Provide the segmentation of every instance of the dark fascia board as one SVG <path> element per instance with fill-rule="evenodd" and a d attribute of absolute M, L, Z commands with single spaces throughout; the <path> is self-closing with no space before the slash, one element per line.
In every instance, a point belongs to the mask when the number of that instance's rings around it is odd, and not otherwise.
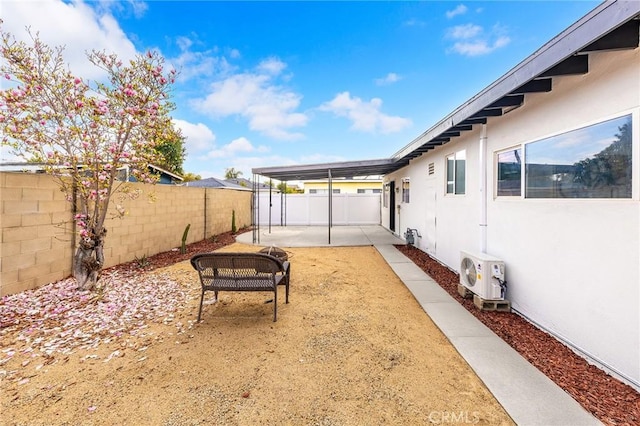
<path fill-rule="evenodd" d="M 483 109 L 539 76 L 546 71 L 589 46 L 604 36 L 640 14 L 640 1 L 615 0 L 603 2 L 586 15 L 543 46 L 489 86 L 469 100 L 393 155 L 393 158 L 402 158 L 415 149 L 454 126 L 463 122 L 471 116 L 482 117 L 486 115 L 478 115 Z"/>

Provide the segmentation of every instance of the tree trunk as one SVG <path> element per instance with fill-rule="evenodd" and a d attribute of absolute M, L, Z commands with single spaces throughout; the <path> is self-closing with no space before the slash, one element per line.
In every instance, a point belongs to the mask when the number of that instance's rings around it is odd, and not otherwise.
<path fill-rule="evenodd" d="M 94 290 L 97 286 L 99 276 L 104 264 L 104 256 L 103 247 L 106 230 L 102 230 L 101 232 L 93 233 L 89 236 L 81 238 L 74 259 L 74 266 L 73 274 L 76 280 L 78 289 L 85 290 Z"/>

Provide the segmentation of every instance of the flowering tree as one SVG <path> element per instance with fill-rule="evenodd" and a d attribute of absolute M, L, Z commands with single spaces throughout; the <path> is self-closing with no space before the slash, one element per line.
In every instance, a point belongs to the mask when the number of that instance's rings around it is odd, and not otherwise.
<path fill-rule="evenodd" d="M 95 288 L 104 260 L 103 248 L 106 231 L 104 224 L 110 202 L 117 193 L 124 197 L 137 195 L 122 176 L 132 176 L 139 182 L 153 183 L 157 180 L 148 167 L 156 159 L 158 143 L 182 136 L 173 126 L 169 113 L 175 108 L 170 99 L 170 88 L 176 76 L 175 70 L 164 71 L 164 60 L 158 53 L 152 52 L 137 56 L 125 65 L 113 54 L 96 51 L 87 54 L 88 61 L 105 71 L 107 78 L 102 82 L 89 82 L 72 74 L 62 58 L 63 47 L 50 48 L 30 32 L 31 44 L 20 42 L 0 28 L 0 75 L 5 81 L 0 90 L 0 126 L 3 146 L 9 145 L 15 154 L 30 162 L 37 163 L 53 176 L 74 206 L 76 226 L 79 236 L 73 271 L 79 288 L 87 290 Z M 118 215 L 124 214 L 124 208 L 118 204 L 115 209 Z"/>

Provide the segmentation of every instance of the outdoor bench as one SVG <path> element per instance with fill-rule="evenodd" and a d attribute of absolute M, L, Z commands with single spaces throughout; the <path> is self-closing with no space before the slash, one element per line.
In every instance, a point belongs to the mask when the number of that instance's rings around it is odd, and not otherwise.
<path fill-rule="evenodd" d="M 273 321 L 277 321 L 277 285 L 284 285 L 286 290 L 286 303 L 288 303 L 290 275 L 290 262 L 282 261 L 271 255 L 260 253 L 244 253 L 216 252 L 197 254 L 191 258 L 191 265 L 198 271 L 202 289 L 198 317 L 200 322 L 204 296 L 206 291 L 213 291 L 217 302 L 219 291 L 253 291 L 274 292 L 274 314 Z"/>

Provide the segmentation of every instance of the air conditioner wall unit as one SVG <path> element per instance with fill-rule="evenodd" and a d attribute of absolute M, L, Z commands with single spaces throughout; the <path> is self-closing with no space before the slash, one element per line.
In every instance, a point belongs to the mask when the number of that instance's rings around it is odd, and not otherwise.
<path fill-rule="evenodd" d="M 462 285 L 481 298 L 487 300 L 504 300 L 506 288 L 505 269 L 505 265 L 503 261 L 485 253 L 476 253 L 465 251 L 461 251 L 460 256 L 460 284 Z"/>

